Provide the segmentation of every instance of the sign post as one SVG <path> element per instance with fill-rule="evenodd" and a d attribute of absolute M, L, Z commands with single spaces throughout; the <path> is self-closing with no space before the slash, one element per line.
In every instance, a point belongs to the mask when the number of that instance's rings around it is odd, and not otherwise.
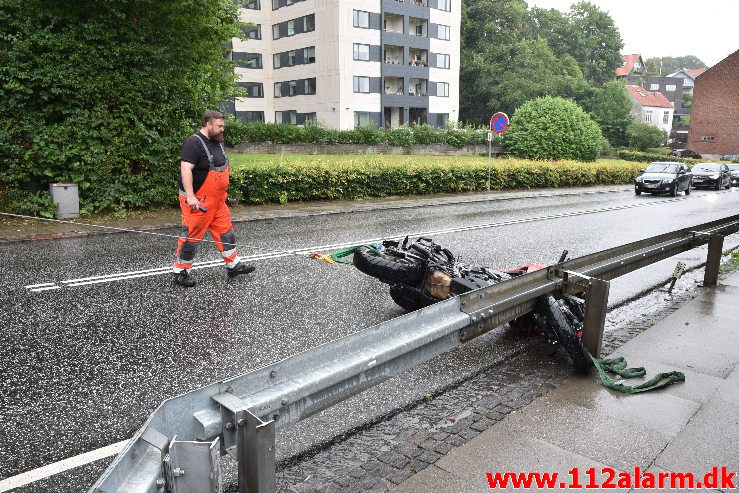
<path fill-rule="evenodd" d="M 491 187 L 491 170 L 492 148 L 493 132 L 501 136 L 507 129 L 510 123 L 507 114 L 500 112 L 498 112 L 492 116 L 490 120 L 490 130 L 487 137 L 489 146 L 488 173 L 488 177 L 487 190 L 490 191 Z"/>

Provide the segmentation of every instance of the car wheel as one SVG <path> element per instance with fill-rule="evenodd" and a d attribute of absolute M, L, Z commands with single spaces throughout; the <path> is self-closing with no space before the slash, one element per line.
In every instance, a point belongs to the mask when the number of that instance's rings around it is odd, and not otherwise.
<path fill-rule="evenodd" d="M 639 196 L 642 193 L 641 190 L 637 189 L 635 189 L 635 195 Z"/>

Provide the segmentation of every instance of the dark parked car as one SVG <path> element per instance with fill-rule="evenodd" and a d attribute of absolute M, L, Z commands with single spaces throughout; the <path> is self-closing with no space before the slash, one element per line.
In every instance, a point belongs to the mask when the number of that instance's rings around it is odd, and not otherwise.
<path fill-rule="evenodd" d="M 671 155 L 677 157 L 690 158 L 701 159 L 701 155 L 692 150 L 688 149 L 676 149 L 672 151 Z"/>
<path fill-rule="evenodd" d="M 719 191 L 722 188 L 729 189 L 731 186 L 731 172 L 726 164 L 714 163 L 699 163 L 693 167 L 692 171 L 693 175 L 693 186 L 697 188 L 702 187 L 712 188 Z"/>
<path fill-rule="evenodd" d="M 731 175 L 731 182 L 732 186 L 739 186 L 739 164 L 730 164 L 728 165 Z"/>
<path fill-rule="evenodd" d="M 721 160 L 728 161 L 733 161 L 739 159 L 739 152 L 735 152 L 737 153 L 732 153 L 724 154 L 721 158 Z"/>
<path fill-rule="evenodd" d="M 676 196 L 678 191 L 685 191 L 686 196 L 690 194 L 693 176 L 688 166 L 682 163 L 672 162 L 653 162 L 635 179 L 635 193 L 639 196 L 642 192 L 651 193 L 670 193 L 671 196 Z"/>

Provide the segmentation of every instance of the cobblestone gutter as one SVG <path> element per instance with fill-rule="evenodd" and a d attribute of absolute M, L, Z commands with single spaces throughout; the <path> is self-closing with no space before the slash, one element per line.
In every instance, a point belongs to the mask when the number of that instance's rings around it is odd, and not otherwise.
<path fill-rule="evenodd" d="M 511 413 L 515 412 L 556 387 L 572 375 L 562 353 L 547 345 L 542 338 L 532 337 L 527 349 L 509 360 L 485 369 L 458 385 L 422 399 L 414 405 L 380 422 L 342 437 L 325 448 L 294 461 L 281 463 L 277 477 L 278 491 L 298 492 L 384 492 L 437 461 L 451 450 L 464 444 Z M 627 341 L 669 315 L 696 295 L 695 285 L 702 276 L 702 270 L 685 275 L 671 296 L 661 289 L 655 290 L 634 301 L 609 312 L 603 344 L 603 354 L 607 355 Z M 225 491 L 237 492 L 233 485 Z"/>

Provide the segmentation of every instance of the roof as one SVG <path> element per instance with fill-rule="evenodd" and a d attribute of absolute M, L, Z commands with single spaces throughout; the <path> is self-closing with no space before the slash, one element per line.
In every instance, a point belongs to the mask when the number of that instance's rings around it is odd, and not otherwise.
<path fill-rule="evenodd" d="M 681 73 L 685 74 L 685 75 L 694 80 L 699 75 L 700 75 L 706 71 L 706 69 L 705 68 L 695 69 L 690 69 L 684 68 L 672 74 L 668 75 L 668 77 L 674 77 Z"/>
<path fill-rule="evenodd" d="M 640 60 L 641 56 L 640 54 L 632 54 L 628 55 L 623 55 L 624 65 L 616 69 L 616 76 L 626 76 L 630 74 L 632 70 L 635 63 Z"/>
<path fill-rule="evenodd" d="M 670 101 L 662 93 L 656 92 L 651 92 L 640 86 L 627 85 L 626 88 L 633 99 L 642 106 L 673 108 L 674 108 L 674 104 Z"/>

